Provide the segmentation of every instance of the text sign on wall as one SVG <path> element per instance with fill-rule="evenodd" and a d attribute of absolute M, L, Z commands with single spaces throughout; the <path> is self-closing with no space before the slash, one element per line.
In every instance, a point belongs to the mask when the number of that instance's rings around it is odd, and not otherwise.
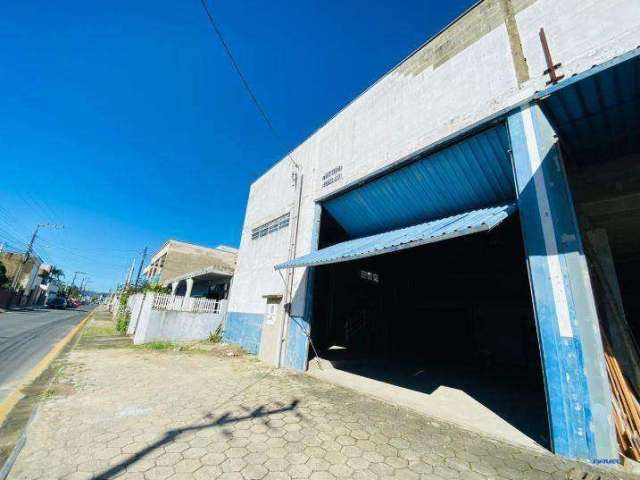
<path fill-rule="evenodd" d="M 326 187 L 342 179 L 342 165 L 340 165 L 327 172 L 322 176 L 322 188 Z"/>

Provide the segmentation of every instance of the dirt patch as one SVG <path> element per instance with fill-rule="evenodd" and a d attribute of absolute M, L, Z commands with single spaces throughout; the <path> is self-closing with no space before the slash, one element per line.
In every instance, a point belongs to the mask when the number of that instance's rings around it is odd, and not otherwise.
<path fill-rule="evenodd" d="M 193 354 L 204 354 L 221 358 L 227 358 L 244 356 L 248 355 L 242 348 L 236 345 L 221 343 L 211 343 L 206 341 L 190 342 L 175 342 L 157 341 L 135 346 L 137 350 L 160 351 L 169 353 L 173 352 Z"/>

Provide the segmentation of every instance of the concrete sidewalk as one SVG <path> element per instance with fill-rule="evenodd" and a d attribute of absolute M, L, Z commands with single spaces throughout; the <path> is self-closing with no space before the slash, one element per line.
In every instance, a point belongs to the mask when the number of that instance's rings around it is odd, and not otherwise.
<path fill-rule="evenodd" d="M 13 479 L 77 479 L 100 478 L 143 479 L 281 479 L 300 478 L 323 479 L 343 478 L 366 479 L 563 479 L 634 478 L 524 448 L 514 447 L 373 399 L 302 374 L 272 370 L 248 356 L 227 357 L 224 347 L 208 353 L 145 350 L 119 345 L 114 349 L 83 340 L 67 357 L 66 366 L 29 428 L 27 442 L 9 477 Z"/>

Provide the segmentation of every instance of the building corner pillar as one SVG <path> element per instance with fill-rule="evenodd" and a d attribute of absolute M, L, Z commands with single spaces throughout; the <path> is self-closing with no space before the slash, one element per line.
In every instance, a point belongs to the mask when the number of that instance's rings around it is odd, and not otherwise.
<path fill-rule="evenodd" d="M 551 441 L 554 452 L 562 456 L 598 463 L 619 463 L 612 412 L 612 401 L 595 302 L 582 242 L 569 185 L 556 142 L 555 132 L 539 107 L 531 103 L 511 113 L 507 121 L 510 136 L 514 171 L 522 229 L 544 376 Z"/>

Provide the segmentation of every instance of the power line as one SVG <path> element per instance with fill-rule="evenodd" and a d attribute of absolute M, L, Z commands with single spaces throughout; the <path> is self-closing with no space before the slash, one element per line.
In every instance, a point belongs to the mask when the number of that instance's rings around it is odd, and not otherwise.
<path fill-rule="evenodd" d="M 50 215 L 51 220 L 55 220 L 59 218 L 59 215 L 56 215 L 56 214 L 51 207 L 48 202 L 44 201 L 40 198 L 35 198 L 39 204 L 43 207 L 43 211 L 48 212 Z"/>
<path fill-rule="evenodd" d="M 0 241 L 0 242 L 3 246 L 2 252 L 14 253 L 21 253 L 24 249 L 26 245 L 16 245 L 12 243 L 2 240 L 4 241 Z"/>
<path fill-rule="evenodd" d="M 28 261 L 33 252 L 34 243 L 38 235 L 39 230 L 42 228 L 47 228 L 58 229 L 63 228 L 63 225 L 60 225 L 48 223 L 46 224 L 37 224 L 33 233 L 30 241 L 25 252 L 23 260 L 19 263 L 18 268 L 14 276 L 12 283 L 12 289 L 15 290 L 17 285 L 24 266 Z"/>
<path fill-rule="evenodd" d="M 9 221 L 11 225 L 14 225 L 18 227 L 26 232 L 30 230 L 27 226 L 15 217 L 5 208 L 1 206 L 0 207 L 0 214 Z"/>
<path fill-rule="evenodd" d="M 283 143 L 282 139 L 275 128 L 266 111 L 262 106 L 257 97 L 251 88 L 248 82 L 225 39 L 210 10 L 206 0 L 200 0 L 203 8 L 206 14 L 210 24 L 214 30 L 218 39 L 224 50 L 248 95 L 271 132 L 281 145 Z M 300 166 L 293 158 L 291 153 L 287 153 L 286 156 L 292 163 L 297 170 Z"/>
<path fill-rule="evenodd" d="M 36 220 L 39 219 L 43 221 L 49 221 L 48 215 L 43 215 L 42 211 L 40 210 L 32 199 L 28 197 L 28 192 L 22 192 L 18 194 L 22 199 L 25 206 L 31 211 L 34 216 Z"/>
<path fill-rule="evenodd" d="M 39 212 L 43 217 L 49 221 L 53 221 L 55 219 L 51 217 L 51 216 L 49 212 L 42 207 L 42 202 L 35 198 L 31 193 L 27 192 L 25 192 L 25 198 L 27 198 L 30 202 Z"/>
<path fill-rule="evenodd" d="M 26 236 L 20 233 L 14 228 L 12 226 L 9 222 L 0 216 L 0 225 L 5 233 L 12 236 L 17 239 L 19 239 L 26 242 Z"/>
<path fill-rule="evenodd" d="M 130 256 L 127 254 L 134 253 L 139 253 L 139 250 L 135 249 L 127 249 L 99 250 L 84 250 L 83 248 L 82 252 L 87 255 L 94 255 L 98 257 L 103 256 L 108 256 L 110 255 L 116 258 L 121 257 L 125 255 Z M 81 249 L 64 246 L 56 243 L 52 243 L 50 239 L 46 239 L 45 243 L 48 247 L 60 249 L 73 254 L 80 255 L 76 253 Z"/>
<path fill-rule="evenodd" d="M 13 242 L 13 243 L 26 245 L 28 243 L 27 242 L 12 234 L 8 231 L 0 230 L 0 238 L 2 238 L 7 241 Z"/>
<path fill-rule="evenodd" d="M 92 258 L 78 253 L 71 249 L 67 249 L 60 246 L 52 245 L 46 242 L 43 244 L 50 248 L 56 248 L 65 250 L 65 253 L 59 254 L 62 256 L 69 255 L 83 261 L 99 264 L 110 267 L 119 269 L 123 268 L 124 264 L 119 264 L 108 261 L 98 258 Z"/>

